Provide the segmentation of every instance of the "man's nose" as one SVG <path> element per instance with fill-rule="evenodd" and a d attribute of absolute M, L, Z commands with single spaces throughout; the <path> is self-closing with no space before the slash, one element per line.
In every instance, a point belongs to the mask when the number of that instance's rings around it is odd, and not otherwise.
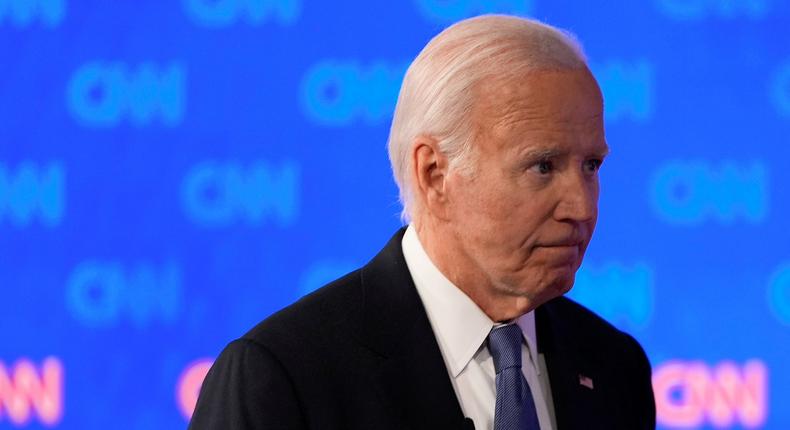
<path fill-rule="evenodd" d="M 597 215 L 598 195 L 598 185 L 597 178 L 593 178 L 586 176 L 582 172 L 573 174 L 565 178 L 559 192 L 559 201 L 555 209 L 554 217 L 559 221 L 572 221 L 582 223 L 594 220 Z"/>

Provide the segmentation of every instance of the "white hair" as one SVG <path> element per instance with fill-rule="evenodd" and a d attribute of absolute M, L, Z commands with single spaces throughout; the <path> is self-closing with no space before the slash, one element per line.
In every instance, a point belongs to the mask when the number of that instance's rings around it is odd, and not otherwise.
<path fill-rule="evenodd" d="M 412 62 L 405 75 L 400 91 L 390 131 L 388 144 L 389 156 L 403 209 L 401 217 L 405 223 L 413 216 L 414 200 L 410 171 L 412 167 L 411 153 L 414 140 L 419 136 L 428 136 L 437 140 L 440 151 L 448 157 L 451 169 L 458 169 L 465 174 L 473 174 L 473 138 L 475 134 L 471 115 L 475 101 L 475 90 L 481 81 L 489 77 L 505 79 L 523 77 L 524 73 L 542 70 L 566 70 L 586 68 L 586 58 L 574 35 L 535 20 L 506 15 L 483 15 L 461 21 L 447 28 L 432 39 Z"/>

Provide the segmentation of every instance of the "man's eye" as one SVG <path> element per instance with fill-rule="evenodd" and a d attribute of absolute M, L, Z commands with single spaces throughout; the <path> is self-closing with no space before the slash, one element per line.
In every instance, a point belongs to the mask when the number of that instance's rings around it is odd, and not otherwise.
<path fill-rule="evenodd" d="M 603 161 L 604 160 L 598 159 L 590 159 L 585 162 L 585 167 L 589 172 L 593 173 L 599 170 Z"/>
<path fill-rule="evenodd" d="M 548 160 L 544 160 L 537 162 L 533 167 L 538 173 L 543 174 L 547 174 L 554 170 L 554 166 L 552 162 Z"/>

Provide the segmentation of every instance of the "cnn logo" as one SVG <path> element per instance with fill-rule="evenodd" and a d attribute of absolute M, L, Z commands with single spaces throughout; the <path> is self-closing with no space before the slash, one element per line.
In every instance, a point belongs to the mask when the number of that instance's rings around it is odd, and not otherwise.
<path fill-rule="evenodd" d="M 768 372 L 764 362 L 752 360 L 739 367 L 734 362 L 726 361 L 713 366 L 698 361 L 672 361 L 664 363 L 653 372 L 653 384 L 656 400 L 658 423 L 664 426 L 678 428 L 694 428 L 704 425 L 708 425 L 718 428 L 726 428 L 737 425 L 747 428 L 757 428 L 764 424 L 767 416 L 768 400 Z"/>
<path fill-rule="evenodd" d="M 20 427 L 28 425 L 37 417 L 41 424 L 48 427 L 55 426 L 60 422 L 63 415 L 64 367 L 61 361 L 54 357 L 47 357 L 39 367 L 30 360 L 25 358 L 19 359 L 14 365 L 9 367 L 0 360 L 0 426 L 6 418 L 12 425 Z"/>

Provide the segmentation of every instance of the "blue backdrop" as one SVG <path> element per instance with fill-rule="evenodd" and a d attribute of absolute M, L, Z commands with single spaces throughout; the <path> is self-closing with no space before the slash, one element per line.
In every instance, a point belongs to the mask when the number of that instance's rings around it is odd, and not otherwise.
<path fill-rule="evenodd" d="M 397 195 L 384 149 L 391 115 L 404 69 L 430 37 L 455 20 L 485 12 L 507 12 L 535 17 L 577 33 L 605 94 L 608 143 L 613 151 L 603 169 L 599 225 L 571 295 L 639 339 L 652 359 L 660 425 L 664 428 L 790 428 L 790 168 L 790 4 L 777 0 L 659 0 L 628 2 L 569 0 L 405 0 L 394 2 L 267 0 L 102 1 L 98 0 L 0 0 L 0 428 L 129 429 L 184 428 L 206 369 L 223 346 L 269 314 L 370 258 L 399 226 Z"/>

